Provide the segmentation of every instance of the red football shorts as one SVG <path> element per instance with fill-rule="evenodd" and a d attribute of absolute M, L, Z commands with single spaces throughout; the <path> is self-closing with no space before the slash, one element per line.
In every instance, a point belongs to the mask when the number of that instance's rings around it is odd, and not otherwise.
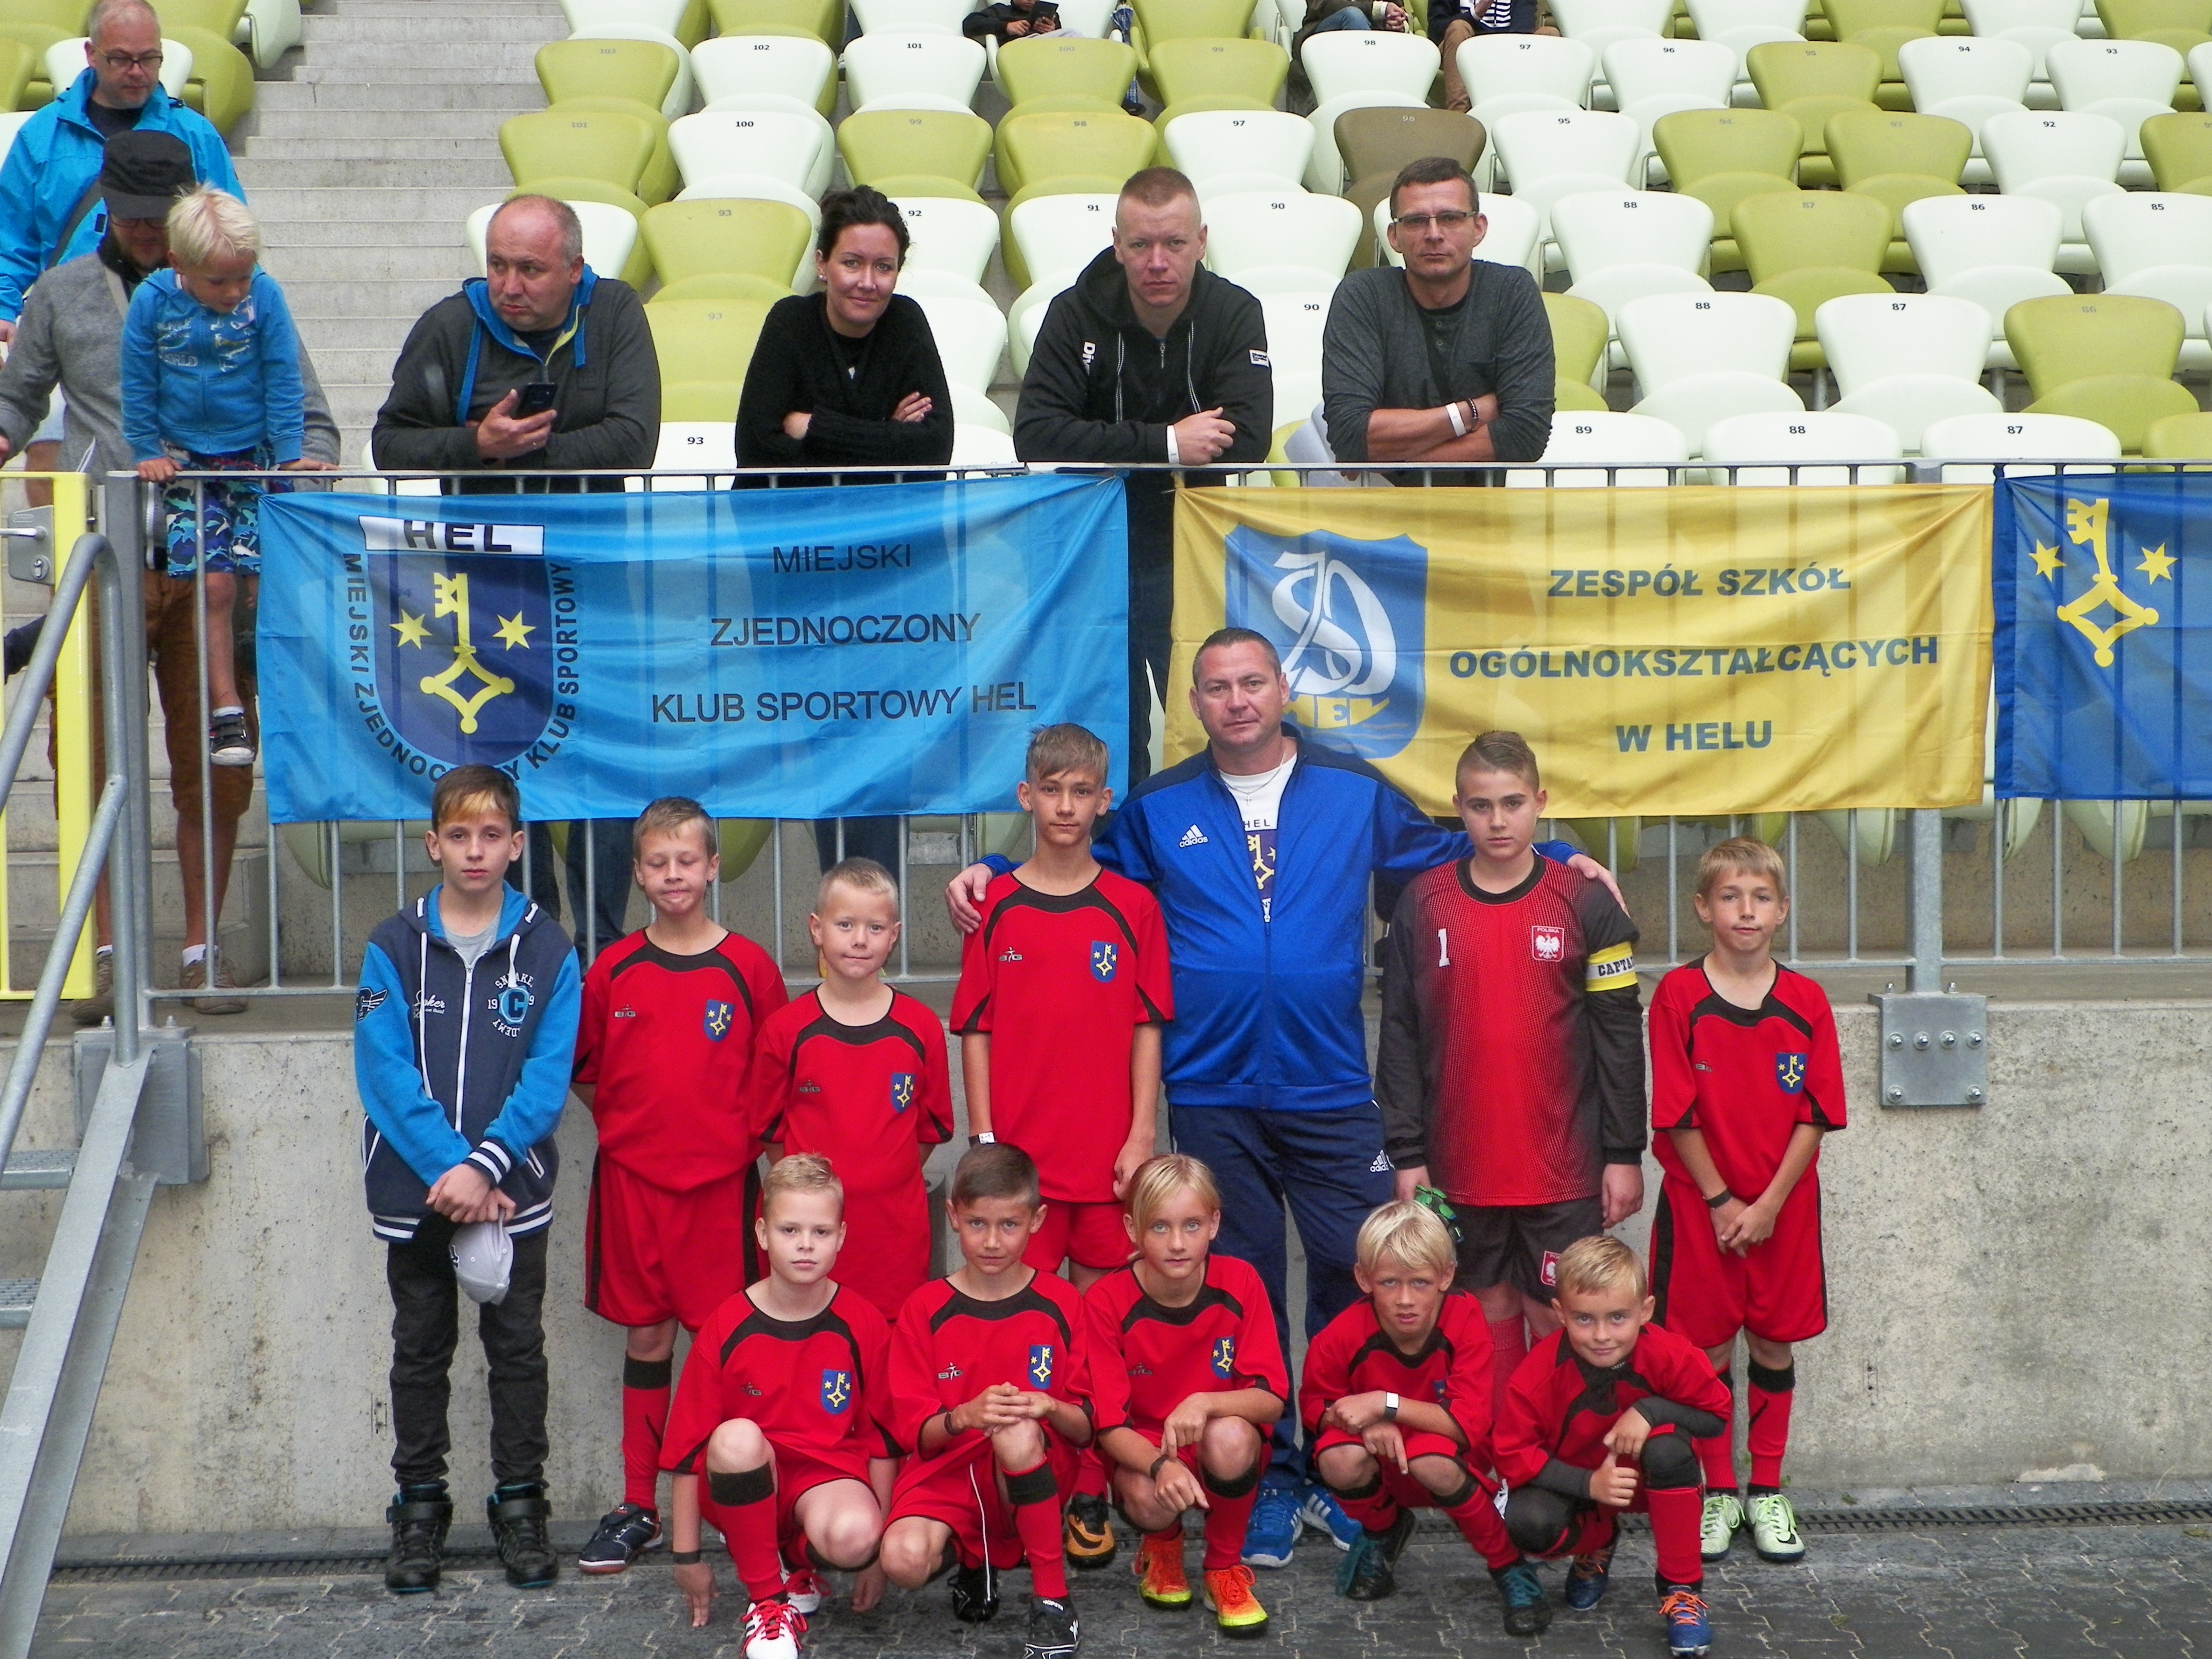
<path fill-rule="evenodd" d="M 909 1456 L 902 1464 L 893 1491 L 885 1527 L 909 1516 L 941 1522 L 951 1528 L 963 1565 L 979 1566 L 986 1562 L 1000 1571 L 1017 1566 L 1024 1557 L 1012 1510 L 1002 1494 L 989 1439 L 979 1431 L 965 1435 L 934 1457 Z M 1063 1502 L 1074 1488 L 1078 1453 L 1054 1433 L 1046 1431 L 1048 1461 Z"/>
<path fill-rule="evenodd" d="M 595 1160 L 586 1217 L 584 1303 L 587 1310 L 629 1328 L 654 1325 L 672 1318 L 695 1334 L 725 1301 L 757 1277 L 752 1224 L 757 1208 L 758 1176 L 754 1164 L 720 1180 L 681 1193 L 656 1186 L 603 1156 Z"/>
<path fill-rule="evenodd" d="M 1820 1335 L 1827 1322 L 1818 1185 L 1814 1171 L 1808 1170 L 1782 1208 L 1771 1237 L 1741 1256 L 1720 1249 L 1706 1203 L 1692 1183 L 1670 1176 L 1664 1181 L 1651 1245 L 1651 1275 L 1658 1322 L 1700 1348 L 1712 1348 L 1731 1340 L 1740 1328 L 1768 1341 L 1788 1344 Z"/>
<path fill-rule="evenodd" d="M 1024 1253 L 1024 1262 L 1041 1272 L 1055 1273 L 1064 1259 L 1087 1268 L 1111 1271 L 1129 1261 L 1133 1249 L 1123 1222 L 1124 1207 L 1118 1202 L 1081 1203 L 1050 1199 L 1045 1201 L 1043 1218 Z"/>
<path fill-rule="evenodd" d="M 1408 1461 L 1425 1456 L 1446 1457 L 1467 1470 L 1484 1492 L 1495 1493 L 1497 1485 L 1488 1471 L 1491 1459 L 1486 1447 L 1471 1449 L 1443 1434 L 1409 1429 L 1401 1433 Z M 1376 1459 L 1382 1489 L 1401 1509 L 1436 1508 L 1437 1498 L 1409 1472 L 1401 1472 L 1393 1459 Z M 1310 1456 L 1316 1461 L 1331 1447 L 1341 1445 L 1363 1446 L 1360 1436 L 1331 1426 L 1322 1430 L 1310 1447 Z"/>
<path fill-rule="evenodd" d="M 798 1501 L 807 1491 L 836 1480 L 854 1480 L 868 1485 L 867 1459 L 863 1455 L 825 1460 L 811 1452 L 771 1443 L 775 1480 L 776 1534 L 779 1549 L 787 1547 L 801 1536 L 803 1529 L 795 1513 Z M 731 1510 L 714 1502 L 709 1495 L 707 1480 L 702 1471 L 697 1483 L 701 1514 L 727 1539 L 732 1534 Z"/>

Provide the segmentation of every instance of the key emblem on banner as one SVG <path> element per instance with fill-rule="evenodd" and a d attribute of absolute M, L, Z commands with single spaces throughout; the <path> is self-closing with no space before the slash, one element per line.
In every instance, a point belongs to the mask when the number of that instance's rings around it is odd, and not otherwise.
<path fill-rule="evenodd" d="M 2130 632 L 2158 624 L 2159 612 L 2127 594 L 2112 568 L 2108 549 L 2110 501 L 2069 499 L 2064 506 L 2069 544 L 2090 547 L 2097 572 L 2089 586 L 2072 601 L 2059 607 L 2055 614 L 2090 641 L 2098 666 L 2111 667 L 2115 660 L 2114 645 Z M 2162 544 L 2156 549 L 2142 548 L 2142 561 L 2136 568 L 2151 582 L 2170 578 L 2173 561 Z M 2033 556 L 2038 574 L 2056 584 L 2065 564 L 2057 547 L 2037 544 Z M 2108 605 L 2116 615 L 2111 624 L 2100 624 L 2089 619 Z"/>

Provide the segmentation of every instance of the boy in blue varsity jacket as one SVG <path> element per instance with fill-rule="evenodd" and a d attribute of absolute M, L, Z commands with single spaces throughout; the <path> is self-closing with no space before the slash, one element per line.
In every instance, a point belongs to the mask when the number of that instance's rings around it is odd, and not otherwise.
<path fill-rule="evenodd" d="M 356 1002 L 356 1074 L 365 1111 L 362 1156 L 373 1231 L 388 1243 L 387 1277 L 395 1307 L 392 1393 L 398 1494 L 386 1514 L 394 1532 L 386 1586 L 403 1595 L 434 1589 L 453 1510 L 447 1490 L 449 1368 L 459 1335 L 458 1254 L 480 1241 L 470 1224 L 501 1222 L 513 1252 L 507 1292 L 478 1310 L 490 1395 L 492 1469 L 497 1483 L 486 1510 L 508 1579 L 520 1589 L 545 1585 L 556 1576 L 544 1480 L 548 1379 L 541 1316 L 556 1155 L 553 1139 L 568 1088 L 580 998 L 574 948 L 558 924 L 505 882 L 525 843 L 519 793 L 508 776 L 488 766 L 463 766 L 444 775 L 433 793 L 427 850 L 443 876 L 440 886 L 376 928 L 367 947 Z"/>

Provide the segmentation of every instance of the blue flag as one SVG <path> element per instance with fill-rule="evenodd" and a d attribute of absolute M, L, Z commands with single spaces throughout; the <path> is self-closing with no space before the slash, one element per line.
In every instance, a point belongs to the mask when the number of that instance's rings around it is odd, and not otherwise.
<path fill-rule="evenodd" d="M 2092 800 L 2212 798 L 2212 474 L 2094 474 L 2000 481 L 1994 518 L 1995 698 L 1998 715 L 1995 788 L 1997 797 Z"/>
<path fill-rule="evenodd" d="M 1070 720 L 1118 738 L 1127 704 L 1126 515 L 1118 477 L 1054 476 L 858 488 L 585 495 L 480 495 L 434 498 L 300 493 L 266 499 L 258 646 L 269 805 L 275 822 L 422 817 L 435 777 L 459 763 L 487 763 L 515 775 L 531 818 L 629 817 L 657 795 L 691 794 L 721 817 L 799 817 L 1009 810 L 1032 731 Z M 1112 781 L 1127 775 L 1117 743 Z"/>

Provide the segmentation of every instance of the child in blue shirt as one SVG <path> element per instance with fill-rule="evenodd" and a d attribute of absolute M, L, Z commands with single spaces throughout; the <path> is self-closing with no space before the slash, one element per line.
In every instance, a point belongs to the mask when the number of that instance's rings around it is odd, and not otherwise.
<path fill-rule="evenodd" d="M 302 456 L 304 416 L 298 338 L 281 289 L 257 264 L 261 242 L 258 225 L 240 200 L 204 185 L 179 199 L 167 217 L 173 270 L 157 271 L 140 284 L 126 314 L 121 365 L 125 431 L 140 479 L 168 485 L 180 471 L 246 472 L 319 467 Z M 240 581 L 258 579 L 258 482 L 210 480 L 200 487 L 198 514 L 191 485 L 165 490 L 168 574 L 188 579 L 204 564 L 210 759 L 216 765 L 246 768 L 255 758 L 234 669 L 233 619 Z"/>

